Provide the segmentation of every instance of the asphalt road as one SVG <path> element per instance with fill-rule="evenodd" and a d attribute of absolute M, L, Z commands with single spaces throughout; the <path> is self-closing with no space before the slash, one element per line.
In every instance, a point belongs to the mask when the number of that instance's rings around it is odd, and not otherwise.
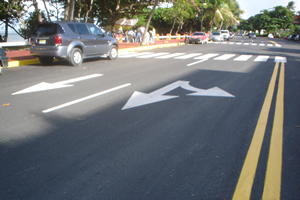
<path fill-rule="evenodd" d="M 252 40 L 248 38 L 237 38 L 223 43 L 195 44 L 120 55 L 117 60 L 111 61 L 103 58 L 84 61 L 81 67 L 71 67 L 65 62 L 57 62 L 50 66 L 31 65 L 5 69 L 0 77 L 0 165 L 0 195 L 1 199 L 167 199 L 299 199 L 300 193 L 300 113 L 300 69 L 300 47 L 299 43 L 263 38 Z"/>

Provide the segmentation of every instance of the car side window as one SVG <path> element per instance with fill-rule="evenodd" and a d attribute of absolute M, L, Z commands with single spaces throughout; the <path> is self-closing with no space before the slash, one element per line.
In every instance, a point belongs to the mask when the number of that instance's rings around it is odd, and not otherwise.
<path fill-rule="evenodd" d="M 90 35 L 89 31 L 86 25 L 87 24 L 76 24 L 77 33 L 81 35 Z"/>
<path fill-rule="evenodd" d="M 75 24 L 68 24 L 68 27 L 73 31 L 71 32 L 76 33 Z"/>
<path fill-rule="evenodd" d="M 101 30 L 99 28 L 92 24 L 88 24 L 89 29 L 92 35 L 97 36 L 98 35 L 102 35 L 103 34 Z"/>

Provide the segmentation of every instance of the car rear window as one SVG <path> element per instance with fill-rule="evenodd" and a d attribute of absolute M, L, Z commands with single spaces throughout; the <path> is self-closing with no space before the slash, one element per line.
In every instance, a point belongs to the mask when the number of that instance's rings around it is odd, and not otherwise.
<path fill-rule="evenodd" d="M 227 31 L 221 31 L 221 33 L 230 33 Z"/>
<path fill-rule="evenodd" d="M 195 33 L 192 35 L 205 35 L 202 33 Z"/>
<path fill-rule="evenodd" d="M 44 24 L 39 24 L 37 27 L 37 35 L 38 37 L 47 36 L 53 35 L 60 34 L 64 33 L 64 31 L 60 25 L 59 24 L 51 23 L 46 23 Z"/>
<path fill-rule="evenodd" d="M 214 32 L 214 33 L 211 34 L 213 35 L 218 35 L 222 34 L 218 32 Z"/>

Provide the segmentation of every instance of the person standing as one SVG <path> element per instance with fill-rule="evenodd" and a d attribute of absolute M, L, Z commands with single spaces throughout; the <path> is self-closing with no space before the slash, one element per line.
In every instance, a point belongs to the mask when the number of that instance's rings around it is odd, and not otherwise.
<path fill-rule="evenodd" d="M 151 40 L 152 38 L 152 43 L 156 42 L 155 41 L 155 37 L 156 31 L 154 27 L 153 27 L 152 32 L 152 36 Z"/>

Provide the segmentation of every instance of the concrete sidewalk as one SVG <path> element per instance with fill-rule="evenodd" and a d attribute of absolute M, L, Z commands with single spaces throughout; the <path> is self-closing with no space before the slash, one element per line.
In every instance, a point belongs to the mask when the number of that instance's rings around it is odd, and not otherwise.
<path fill-rule="evenodd" d="M 173 39 L 171 40 L 158 40 L 153 43 L 149 43 L 148 45 L 142 46 L 138 43 L 119 43 L 119 53 L 123 53 L 128 52 L 143 50 L 158 48 L 162 48 L 181 45 L 184 45 L 184 39 Z M 9 59 L 8 68 L 21 66 L 22 65 L 27 65 L 40 63 L 38 59 L 30 55 L 30 51 L 28 50 L 16 50 L 14 51 L 6 51 L 7 55 Z"/>

